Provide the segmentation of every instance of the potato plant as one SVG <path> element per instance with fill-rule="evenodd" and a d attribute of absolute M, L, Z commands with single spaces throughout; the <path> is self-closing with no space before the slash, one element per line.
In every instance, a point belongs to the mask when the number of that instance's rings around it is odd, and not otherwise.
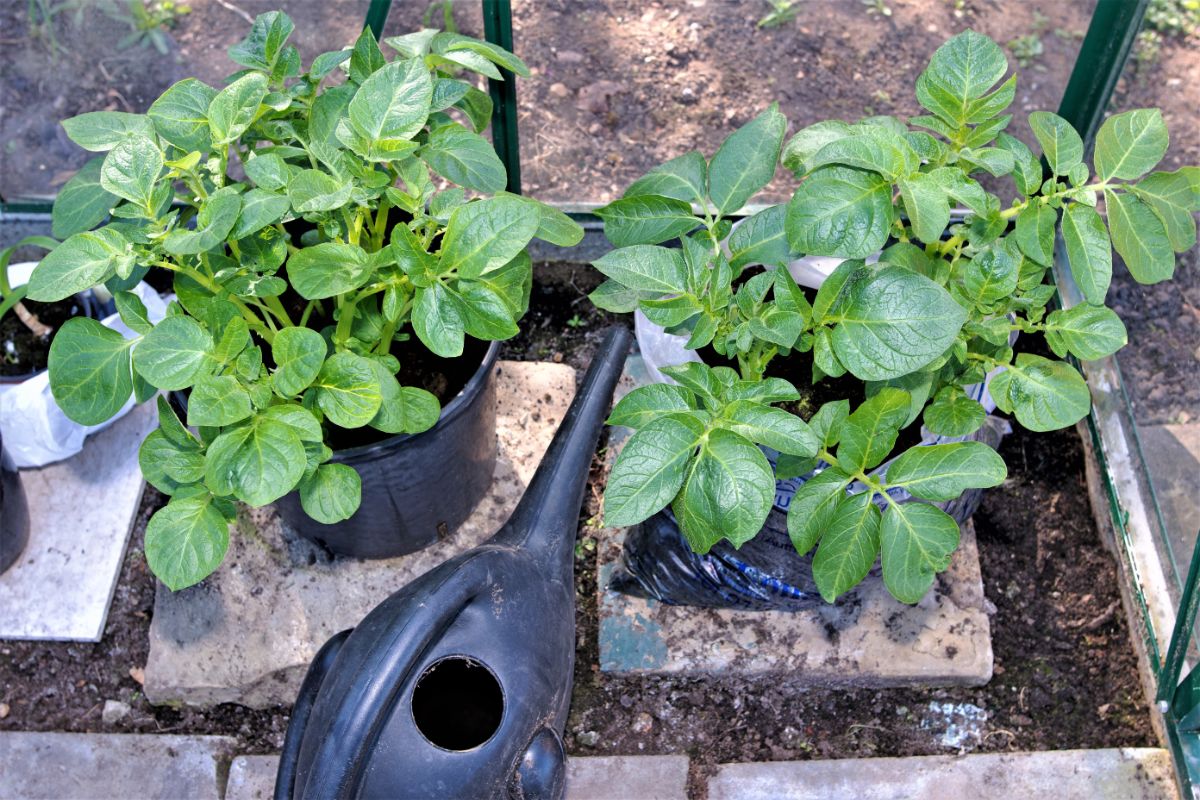
<path fill-rule="evenodd" d="M 428 29 L 384 41 L 399 56 L 389 61 L 368 28 L 351 48 L 320 54 L 303 72 L 285 13 L 259 15 L 246 39 L 228 51 L 242 68 L 219 90 L 191 77 L 172 86 L 142 114 L 95 111 L 64 121 L 67 134 L 83 148 L 100 153 L 65 186 L 53 209 L 54 232 L 65 239 L 34 271 L 28 297 L 51 302 L 100 283 L 113 291 L 121 317 L 138 335 L 130 340 L 90 319 L 71 319 L 55 337 L 48 359 L 54 397 L 71 419 L 89 425 L 111 418 L 132 395 L 144 402 L 160 390 L 188 392 L 186 426 L 160 397 L 160 425 L 140 448 L 144 477 L 172 499 L 148 523 L 145 551 L 152 570 L 173 590 L 196 583 L 220 565 L 238 500 L 259 507 L 297 489 L 306 513 L 326 524 L 349 518 L 360 505 L 361 481 L 351 466 L 330 463 L 329 430 L 371 427 L 384 434 L 419 433 L 435 425 L 441 408 L 435 395 L 404 383 L 404 367 L 392 353 L 393 342 L 413 335 L 436 356 L 451 358 L 463 353 L 464 339 L 499 340 L 514 336 L 529 299 L 532 266 L 524 247 L 536 236 L 565 246 L 578 242 L 583 231 L 563 214 L 532 200 L 504 193 L 505 168 L 481 132 L 490 122 L 491 99 L 463 75 L 529 74 L 522 61 L 495 45 Z M 129 287 L 152 269 L 171 273 L 176 300 L 155 326 Z M 326 80 L 340 69 L 345 81 Z"/>
<path fill-rule="evenodd" d="M 904 121 L 891 117 L 821 122 L 800 130 L 784 145 L 786 120 L 774 106 L 728 137 L 709 161 L 695 151 L 665 163 L 632 184 L 622 197 L 599 211 L 614 249 L 594 264 L 608 278 L 591 296 L 597 306 L 620 313 L 640 309 L 650 320 L 737 364 L 737 369 L 691 363 L 664 370 L 676 383 L 637 388 L 615 408 L 610 422 L 636 429 L 612 469 L 604 503 L 610 525 L 634 525 L 669 505 L 690 547 L 704 553 L 722 538 L 737 546 L 758 534 L 772 505 L 775 475 L 760 445 L 778 451 L 781 478 L 816 472 L 796 493 L 788 513 L 788 530 L 799 555 L 812 551 L 816 584 L 829 603 L 862 580 L 880 556 L 886 587 L 903 603 L 919 601 L 960 542 L 957 523 L 933 504 L 898 502 L 897 494 L 937 502 L 1000 483 L 1007 473 L 1001 457 L 978 441 L 914 447 L 900 453 L 882 476 L 875 468 L 891 456 L 900 430 L 920 419 L 927 430 L 950 437 L 968 437 L 985 422 L 985 409 L 964 390 L 994 372 L 989 390 L 998 407 L 1030 430 L 1046 431 L 1074 425 L 1091 409 L 1087 384 L 1069 360 L 1107 357 L 1126 343 L 1126 327 L 1106 304 L 1114 247 L 1136 280 L 1147 285 L 1171 278 L 1177 254 L 1196 244 L 1195 211 L 1200 210 L 1200 168 L 1150 173 L 1168 148 L 1168 134 L 1159 110 L 1139 110 L 1113 115 L 1099 129 L 1090 169 L 1079 134 L 1056 114 L 1035 111 L 1028 119 L 1049 170 L 1027 146 L 1006 132 L 1016 85 L 1001 48 L 986 37 L 969 30 L 939 47 L 916 84 L 917 100 L 930 113 Z M 780 407 L 801 397 L 795 386 L 769 373 L 773 359 L 794 352 L 811 353 L 812 382 L 847 373 L 862 382 L 866 400 L 851 410 L 848 398 L 824 404 L 806 420 Z M 790 202 L 758 211 L 731 230 L 730 216 L 772 179 L 779 159 L 801 181 Z M 844 258 L 813 297 L 801 291 L 783 266 L 801 254 Z M 1067 266 L 1086 303 L 1051 311 L 1055 288 L 1050 270 L 1060 233 Z M 978 176 L 1010 177 L 1018 195 L 1008 206 L 982 187 Z M 1040 334 L 1057 359 L 1013 349 Z M 953 221 L 953 207 L 967 210 L 961 221 Z"/>

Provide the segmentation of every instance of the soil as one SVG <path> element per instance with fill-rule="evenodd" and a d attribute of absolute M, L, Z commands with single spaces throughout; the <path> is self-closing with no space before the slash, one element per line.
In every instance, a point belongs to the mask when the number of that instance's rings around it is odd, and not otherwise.
<path fill-rule="evenodd" d="M 932 754 L 968 749 L 996 751 L 1155 745 L 1138 678 L 1133 647 L 1119 602 L 1115 564 L 1094 527 L 1084 484 L 1081 445 L 1073 431 L 1045 435 L 1016 432 L 1002 446 L 1011 478 L 988 494 L 975 518 L 985 590 L 996 609 L 992 622 L 996 677 L 985 687 L 935 690 L 820 690 L 773 679 L 617 678 L 598 672 L 595 523 L 606 476 L 598 453 L 578 529 L 576 572 L 578 612 L 575 688 L 567 735 L 568 751 L 574 755 L 688 753 L 693 756 L 692 788 L 699 793 L 705 772 L 726 761 Z M 2 642 L 0 651 L 0 730 L 208 733 L 236 736 L 246 752 L 278 752 L 289 720 L 287 707 L 255 711 L 227 703 L 208 710 L 150 706 L 139 692 L 140 671 L 146 662 L 155 587 L 142 551 L 146 520 L 166 499 L 148 488 L 120 577 L 104 635 L 99 643 Z M 612 319 L 585 302 L 594 278 L 560 265 L 539 266 L 525 333 L 504 345 L 503 358 L 556 360 L 584 369 Z M 947 711 L 986 717 L 960 742 L 946 743 Z M 100 719 L 106 699 L 130 704 L 130 714 L 109 724 Z"/>
<path fill-rule="evenodd" d="M 48 327 L 49 331 L 40 335 L 22 321 L 14 309 L 0 318 L 0 378 L 6 377 L 23 378 L 46 368 L 52 335 L 68 320 L 85 312 L 74 298 L 54 303 L 38 303 L 23 301 L 22 305 L 39 323 Z"/>

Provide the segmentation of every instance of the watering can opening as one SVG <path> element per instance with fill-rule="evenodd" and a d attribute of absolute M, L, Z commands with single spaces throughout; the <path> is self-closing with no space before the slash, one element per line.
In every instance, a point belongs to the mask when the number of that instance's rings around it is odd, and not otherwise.
<path fill-rule="evenodd" d="M 488 742 L 500 727 L 504 711 L 504 693 L 499 681 L 491 669 L 477 659 L 462 655 L 455 655 L 440 659 L 428 667 L 420 676 L 413 692 L 411 709 L 415 725 L 424 738 L 435 746 L 445 750 L 462 752 L 476 748 Z"/>

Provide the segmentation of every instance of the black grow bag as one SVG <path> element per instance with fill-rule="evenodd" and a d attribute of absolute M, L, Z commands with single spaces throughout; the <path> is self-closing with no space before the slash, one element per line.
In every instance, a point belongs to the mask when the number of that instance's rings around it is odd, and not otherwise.
<path fill-rule="evenodd" d="M 28 540 L 29 524 L 26 501 L 19 474 L 5 452 L 0 440 L 0 573 L 5 572 L 19 557 L 24 550 Z"/>
<path fill-rule="evenodd" d="M 495 422 L 496 391 L 493 373 L 500 345 L 491 342 L 481 364 L 458 395 L 445 405 L 435 426 L 422 434 L 393 436 L 377 443 L 336 451 L 330 462 L 349 465 L 359 473 L 362 483 L 362 504 L 350 519 L 330 525 L 315 521 L 303 511 L 298 493 L 292 492 L 276 502 L 282 520 L 301 535 L 334 553 L 361 558 L 386 558 L 407 554 L 424 548 L 453 533 L 490 489 L 497 453 Z"/>

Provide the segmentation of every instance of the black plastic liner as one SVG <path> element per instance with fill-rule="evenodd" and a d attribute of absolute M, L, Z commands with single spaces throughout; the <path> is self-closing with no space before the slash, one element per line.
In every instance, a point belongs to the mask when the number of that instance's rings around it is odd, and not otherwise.
<path fill-rule="evenodd" d="M 286 737 L 274 794 L 275 800 L 348 800 L 356 798 L 557 800 L 565 791 L 566 759 L 561 739 L 569 710 L 575 651 L 574 547 L 581 506 L 596 445 L 630 341 L 627 331 L 617 328 L 607 336 L 514 514 L 491 539 L 423 574 L 373 609 L 352 632 L 338 634 L 318 653 L 306 677 Z"/>
<path fill-rule="evenodd" d="M 607 588 L 630 595 L 652 599 L 666 604 L 735 609 L 799 611 L 824 604 L 812 574 L 813 551 L 799 557 L 787 533 L 786 510 L 791 494 L 780 481 L 776 502 L 761 533 L 738 549 L 723 540 L 702 555 L 692 551 L 668 508 L 627 531 L 621 562 L 614 571 Z M 962 525 L 972 516 L 981 501 L 983 490 L 970 490 L 955 500 L 936 504 Z M 965 439 L 983 441 L 995 449 L 1008 429 L 1007 423 L 994 415 L 974 434 Z M 879 580 L 881 569 L 877 563 L 865 581 Z M 839 598 L 839 604 L 853 598 L 856 588 Z"/>
<path fill-rule="evenodd" d="M 5 572 L 19 557 L 24 550 L 28 541 L 29 523 L 26 501 L 19 473 L 3 449 L 2 439 L 0 442 L 0 573 Z"/>
<path fill-rule="evenodd" d="M 493 373 L 500 346 L 493 341 L 486 351 L 481 365 L 459 394 L 443 408 L 438 423 L 428 431 L 414 435 L 398 435 L 370 445 L 335 452 L 331 462 L 350 465 L 359 473 L 362 483 L 362 505 L 350 519 L 330 525 L 314 520 L 303 511 L 298 493 L 292 492 L 275 503 L 286 525 L 333 553 L 361 558 L 387 558 L 415 552 L 451 535 L 466 519 L 491 487 L 497 452 L 495 421 L 496 391 Z"/>

